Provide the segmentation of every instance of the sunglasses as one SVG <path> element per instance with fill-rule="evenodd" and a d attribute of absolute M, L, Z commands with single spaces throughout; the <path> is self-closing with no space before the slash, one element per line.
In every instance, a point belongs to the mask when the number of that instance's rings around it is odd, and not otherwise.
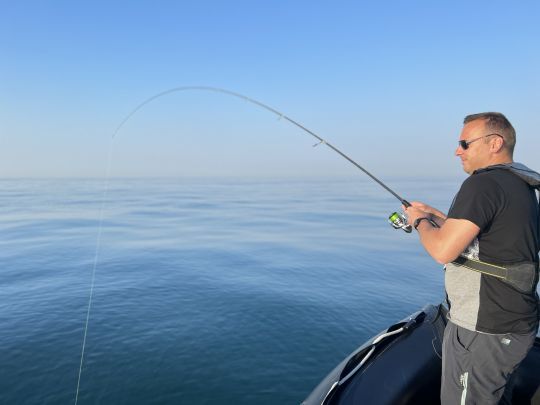
<path fill-rule="evenodd" d="M 491 136 L 498 136 L 504 139 L 501 134 L 493 133 L 491 134 L 486 135 L 470 140 L 460 140 L 458 141 L 459 147 L 460 145 L 463 150 L 467 150 L 468 149 L 470 144 L 478 140 Z"/>

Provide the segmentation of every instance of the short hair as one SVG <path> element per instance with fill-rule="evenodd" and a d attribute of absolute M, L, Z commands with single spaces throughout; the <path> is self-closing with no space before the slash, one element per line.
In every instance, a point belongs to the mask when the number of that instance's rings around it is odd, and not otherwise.
<path fill-rule="evenodd" d="M 472 114 L 464 117 L 464 124 L 478 120 L 483 120 L 486 128 L 499 134 L 503 137 L 505 146 L 512 156 L 516 141 L 516 132 L 509 120 L 501 113 L 497 112 L 485 112 L 483 113 Z"/>

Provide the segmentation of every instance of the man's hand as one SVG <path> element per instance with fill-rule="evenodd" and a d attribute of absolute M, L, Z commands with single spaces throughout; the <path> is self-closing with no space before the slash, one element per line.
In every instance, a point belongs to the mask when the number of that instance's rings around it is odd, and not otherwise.
<path fill-rule="evenodd" d="M 411 225 L 414 224 L 414 220 L 420 217 L 428 217 L 432 221 L 436 223 L 438 227 L 442 227 L 447 217 L 444 213 L 426 204 L 421 202 L 414 201 L 411 203 L 411 207 L 407 208 L 403 207 L 404 211 L 410 219 L 412 215 L 414 217 L 408 221 Z"/>
<path fill-rule="evenodd" d="M 447 217 L 446 215 L 437 209 L 426 204 L 421 202 L 420 202 L 415 201 L 410 204 L 414 207 L 441 219 L 445 220 Z"/>
<path fill-rule="evenodd" d="M 413 202 L 410 207 L 401 206 L 407 217 L 407 221 L 409 225 L 413 225 L 416 219 L 423 217 L 431 218 L 431 214 L 421 208 L 427 207 L 426 205 L 421 203 Z"/>

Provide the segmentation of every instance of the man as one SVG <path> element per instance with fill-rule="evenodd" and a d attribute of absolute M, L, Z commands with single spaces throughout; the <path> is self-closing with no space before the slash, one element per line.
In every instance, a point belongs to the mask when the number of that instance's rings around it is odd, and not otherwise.
<path fill-rule="evenodd" d="M 511 390 L 505 388 L 511 375 L 533 345 L 538 326 L 538 297 L 536 290 L 538 278 L 539 222 L 539 207 L 535 192 L 540 184 L 540 175 L 520 164 L 513 162 L 513 151 L 516 141 L 515 130 L 505 116 L 499 113 L 482 113 L 466 116 L 455 154 L 461 159 L 464 171 L 470 175 L 463 183 L 451 206 L 448 216 L 424 203 L 413 202 L 411 207 L 404 207 L 409 223 L 414 226 L 426 251 L 439 263 L 445 264 L 445 285 L 449 310 L 449 321 L 445 330 L 443 342 L 443 368 L 441 384 L 441 403 L 446 404 L 495 404 L 510 400 Z"/>

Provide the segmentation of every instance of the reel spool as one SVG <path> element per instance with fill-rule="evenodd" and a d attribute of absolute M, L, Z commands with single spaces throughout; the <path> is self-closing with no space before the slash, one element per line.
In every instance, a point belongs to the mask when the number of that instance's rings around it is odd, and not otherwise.
<path fill-rule="evenodd" d="M 393 212 L 389 217 L 388 221 L 392 226 L 395 229 L 401 229 L 408 233 L 412 233 L 412 226 L 408 224 L 407 223 L 407 219 L 405 215 L 397 212 Z"/>

